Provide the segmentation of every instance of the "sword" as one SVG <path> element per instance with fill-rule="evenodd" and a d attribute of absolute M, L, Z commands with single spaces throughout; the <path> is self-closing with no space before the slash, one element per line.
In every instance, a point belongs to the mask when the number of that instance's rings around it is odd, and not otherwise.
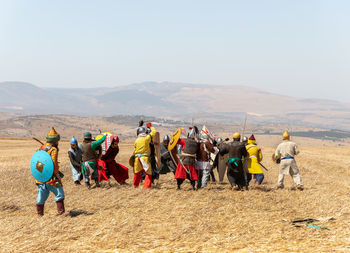
<path fill-rule="evenodd" d="M 189 170 L 187 169 L 178 155 L 179 154 L 176 154 L 177 158 L 178 158 L 181 165 L 184 169 L 186 172 L 187 173 L 190 175 L 190 179 L 191 178 L 191 174 Z"/>
<path fill-rule="evenodd" d="M 171 151 L 168 151 L 170 154 L 172 160 L 177 167 L 177 164 L 173 155 Z"/>
<path fill-rule="evenodd" d="M 259 162 L 259 166 L 260 164 L 267 172 L 268 170 L 263 164 Z"/>

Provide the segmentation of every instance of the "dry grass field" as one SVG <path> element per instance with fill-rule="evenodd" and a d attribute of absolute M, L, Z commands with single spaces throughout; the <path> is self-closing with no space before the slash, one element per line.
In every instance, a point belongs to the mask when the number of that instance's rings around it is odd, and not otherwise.
<path fill-rule="evenodd" d="M 37 188 L 31 175 L 29 167 L 31 157 L 38 145 L 33 140 L 20 140 L 0 139 L 0 252 L 192 252 L 350 252 L 350 175 L 349 168 L 350 148 L 333 146 L 300 146 L 301 153 L 297 158 L 305 188 L 304 192 L 294 190 L 291 178 L 286 176 L 286 188 L 282 190 L 275 190 L 278 172 L 278 167 L 270 159 L 273 150 L 272 146 L 262 148 L 265 158 L 263 162 L 269 171 L 265 173 L 265 181 L 262 189 L 253 189 L 242 192 L 232 192 L 228 184 L 210 184 L 207 188 L 197 191 L 189 191 L 190 185 L 186 183 L 181 191 L 176 191 L 176 183 L 171 174 L 161 175 L 158 184 L 151 190 L 135 189 L 130 185 L 120 186 L 111 178 L 111 188 L 105 182 L 102 187 L 89 190 L 83 186 L 74 186 L 67 157 L 68 142 L 60 143 L 59 158 L 61 169 L 65 175 L 63 180 L 66 197 L 65 204 L 68 216 L 56 216 L 56 206 L 52 192 L 45 206 L 45 215 L 41 218 L 36 215 L 35 204 Z M 321 218 L 321 221 L 313 223 L 330 229 L 324 230 L 307 227 L 305 223 L 300 223 L 300 227 L 296 227 L 291 224 L 292 219 Z M 132 149 L 132 144 L 120 143 L 121 152 L 116 160 L 126 165 Z M 129 184 L 133 175 L 129 169 Z M 328 220 L 329 216 L 335 219 Z"/>

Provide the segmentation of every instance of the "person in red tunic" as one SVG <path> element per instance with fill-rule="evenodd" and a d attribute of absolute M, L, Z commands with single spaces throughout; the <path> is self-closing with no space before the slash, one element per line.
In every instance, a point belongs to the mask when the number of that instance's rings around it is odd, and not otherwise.
<path fill-rule="evenodd" d="M 177 189 L 180 190 L 182 184 L 186 178 L 190 180 L 193 190 L 195 190 L 195 181 L 198 181 L 198 176 L 195 168 L 196 160 L 196 154 L 199 149 L 199 143 L 195 139 L 196 134 L 194 129 L 191 129 L 188 134 L 186 139 L 179 139 L 177 144 L 182 146 L 181 161 L 183 162 L 178 163 L 178 166 L 176 170 L 175 177 L 177 181 Z"/>
<path fill-rule="evenodd" d="M 128 173 L 128 168 L 116 162 L 115 158 L 119 152 L 119 145 L 118 147 L 119 140 L 118 136 L 107 136 L 105 141 L 102 145 L 102 155 L 98 161 L 99 181 L 104 180 L 109 181 L 109 176 L 112 175 L 119 184 L 126 184 L 125 181 L 129 178 Z"/>

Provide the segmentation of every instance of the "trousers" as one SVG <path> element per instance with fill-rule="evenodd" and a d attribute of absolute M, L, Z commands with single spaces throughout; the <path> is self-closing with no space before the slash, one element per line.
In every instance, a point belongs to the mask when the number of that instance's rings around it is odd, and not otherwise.
<path fill-rule="evenodd" d="M 279 173 L 278 180 L 278 187 L 284 188 L 284 182 L 283 184 L 284 178 L 284 176 L 289 174 L 292 178 L 296 185 L 303 185 L 302 182 L 300 174 L 299 169 L 294 159 L 284 159 L 286 160 L 281 160 Z"/>
<path fill-rule="evenodd" d="M 140 171 L 138 173 L 134 173 L 133 182 L 133 184 L 135 188 L 139 186 L 142 176 L 142 172 L 144 172 L 144 170 Z M 145 175 L 144 188 L 151 188 L 152 180 L 152 175 L 150 175 L 146 173 L 144 173 Z"/>
<path fill-rule="evenodd" d="M 36 204 L 41 205 L 45 204 L 46 201 L 49 196 L 50 191 L 54 193 L 56 202 L 63 200 L 64 200 L 65 196 L 64 194 L 63 187 L 59 186 L 55 186 L 47 184 L 38 184 L 38 188 Z"/>
<path fill-rule="evenodd" d="M 201 186 L 202 188 L 206 187 L 210 177 L 210 172 L 211 166 L 209 162 L 205 161 L 197 161 L 197 168 L 199 172 L 199 174 L 201 174 L 199 179 L 201 182 Z"/>

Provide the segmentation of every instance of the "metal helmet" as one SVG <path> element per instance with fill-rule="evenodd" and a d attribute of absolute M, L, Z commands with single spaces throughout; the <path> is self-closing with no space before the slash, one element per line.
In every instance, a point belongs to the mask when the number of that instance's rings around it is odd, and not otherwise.
<path fill-rule="evenodd" d="M 189 130 L 187 134 L 187 137 L 190 138 L 194 139 L 196 137 L 196 133 L 195 128 L 194 130 L 193 128 Z"/>
<path fill-rule="evenodd" d="M 233 139 L 240 139 L 241 136 L 239 132 L 235 132 L 233 135 Z"/>
<path fill-rule="evenodd" d="M 84 134 L 84 138 L 87 139 L 91 139 L 92 138 L 92 134 L 89 132 L 85 132 Z"/>
<path fill-rule="evenodd" d="M 142 126 L 140 127 L 138 127 L 137 130 L 137 135 L 141 134 L 142 133 L 146 133 L 146 128 Z"/>
<path fill-rule="evenodd" d="M 77 144 L 78 143 L 75 137 L 72 137 L 70 141 L 70 144 Z"/>
<path fill-rule="evenodd" d="M 216 141 L 218 145 L 219 144 L 223 142 L 223 139 L 219 137 L 219 139 L 218 137 Z"/>
<path fill-rule="evenodd" d="M 290 135 L 288 131 L 285 131 L 282 136 L 282 139 L 285 140 L 289 140 L 290 139 Z"/>
<path fill-rule="evenodd" d="M 248 142 L 248 138 L 245 136 L 243 136 L 242 141 L 243 142 Z"/>
<path fill-rule="evenodd" d="M 170 139 L 169 135 L 166 135 L 163 137 L 163 141 L 170 141 Z"/>

